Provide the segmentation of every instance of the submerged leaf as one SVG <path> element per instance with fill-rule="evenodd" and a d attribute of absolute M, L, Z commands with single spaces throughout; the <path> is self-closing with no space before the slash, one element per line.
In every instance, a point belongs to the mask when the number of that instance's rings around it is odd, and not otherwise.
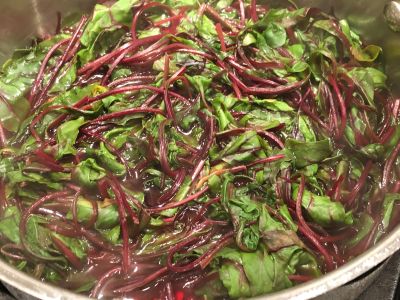
<path fill-rule="evenodd" d="M 304 190 L 302 201 L 302 207 L 306 210 L 313 221 L 322 226 L 327 227 L 331 227 L 335 225 L 349 225 L 353 224 L 353 216 L 351 211 L 346 212 L 344 207 L 341 203 L 337 202 L 333 202 L 328 196 L 320 196 L 313 193 L 307 190 Z M 292 198 L 297 199 L 299 187 L 298 185 L 295 185 L 292 192 Z"/>

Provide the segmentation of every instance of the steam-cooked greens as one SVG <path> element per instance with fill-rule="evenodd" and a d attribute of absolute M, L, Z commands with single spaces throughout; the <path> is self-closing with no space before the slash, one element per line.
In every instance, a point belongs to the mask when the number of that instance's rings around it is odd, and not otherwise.
<path fill-rule="evenodd" d="M 0 239 L 3 258 L 16 267 L 40 279 L 96 298 L 175 299 L 221 299 L 251 297 L 284 289 L 320 276 L 366 250 L 398 222 L 400 129 L 398 120 L 400 101 L 391 94 L 381 60 L 381 47 L 366 44 L 345 20 L 339 20 L 315 8 L 271 8 L 262 1 L 150 1 L 118 0 L 96 5 L 92 15 L 44 40 L 38 40 L 32 48 L 16 51 L 0 72 Z"/>

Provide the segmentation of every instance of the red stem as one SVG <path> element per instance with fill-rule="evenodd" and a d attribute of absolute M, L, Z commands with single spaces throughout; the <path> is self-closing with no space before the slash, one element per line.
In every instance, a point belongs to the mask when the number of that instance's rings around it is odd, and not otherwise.
<path fill-rule="evenodd" d="M 359 193 L 364 186 L 368 177 L 369 174 L 373 166 L 373 164 L 371 160 L 369 160 L 363 170 L 359 179 L 357 183 L 353 188 L 346 201 L 349 207 L 353 207 L 355 205 L 355 201 Z"/>
<path fill-rule="evenodd" d="M 246 167 L 251 167 L 260 164 L 265 164 L 273 162 L 284 159 L 285 157 L 285 155 L 284 154 L 280 154 L 278 155 L 273 156 L 266 158 L 257 160 L 253 162 L 246 165 Z"/>
<path fill-rule="evenodd" d="M 71 251 L 71 249 L 66 246 L 61 240 L 54 236 L 52 236 L 52 239 L 53 243 L 56 247 L 62 253 L 75 269 L 79 270 L 81 269 L 83 265 L 81 260 Z"/>
<path fill-rule="evenodd" d="M 113 277 L 121 272 L 121 267 L 119 266 L 110 270 L 101 276 L 93 289 L 90 294 L 90 297 L 94 298 L 98 298 L 99 295 L 101 291 L 109 279 Z"/>
<path fill-rule="evenodd" d="M 253 22 L 257 22 L 258 21 L 257 6 L 257 0 L 251 0 L 251 6 L 250 10 L 251 18 Z"/>
<path fill-rule="evenodd" d="M 63 66 L 64 66 L 68 59 L 70 59 L 72 55 L 71 52 L 72 50 L 77 51 L 77 48 L 75 48 L 75 44 L 79 43 L 80 38 L 83 32 L 82 29 L 85 25 L 88 19 L 86 16 L 83 16 L 74 33 L 64 53 L 56 65 L 52 74 L 46 86 L 42 89 L 40 94 L 32 100 L 31 105 L 34 110 L 43 103 L 44 97 L 50 89 L 56 80 L 57 77 Z"/>
<path fill-rule="evenodd" d="M 71 38 L 69 38 L 61 41 L 52 46 L 52 47 L 46 55 L 42 63 L 38 73 L 36 77 L 29 95 L 29 101 L 32 105 L 32 103 L 37 95 L 38 90 L 41 82 L 44 76 L 45 70 L 48 63 L 51 58 L 54 54 L 60 47 L 65 45 L 66 44 L 71 41 Z"/>
<path fill-rule="evenodd" d="M 126 213 L 123 198 L 123 193 L 115 184 L 114 180 L 109 180 L 108 182 L 110 186 L 114 193 L 114 198 L 117 203 L 120 226 L 122 234 L 123 243 L 122 252 L 122 263 L 121 267 L 123 272 L 126 276 L 130 271 L 131 261 L 130 257 L 129 244 L 129 235 L 127 222 Z"/>
<path fill-rule="evenodd" d="M 341 113 L 341 119 L 340 126 L 337 131 L 336 134 L 336 139 L 340 140 L 343 136 L 347 123 L 347 111 L 346 104 L 344 100 L 341 92 L 335 78 L 331 75 L 329 77 L 329 81 L 333 88 L 337 98 L 339 102 L 339 105 Z"/>
<path fill-rule="evenodd" d="M 227 50 L 226 44 L 224 39 L 224 35 L 222 27 L 220 23 L 217 23 L 215 26 L 216 31 L 219 39 L 220 41 L 221 46 L 221 50 L 224 52 L 228 51 Z"/>
<path fill-rule="evenodd" d="M 157 271 L 152 274 L 148 276 L 144 279 L 140 281 L 137 281 L 137 279 L 134 279 L 134 283 L 128 284 L 122 287 L 115 291 L 117 293 L 126 293 L 145 286 L 150 283 L 164 275 L 168 272 L 168 268 L 167 267 L 163 267 Z"/>
<path fill-rule="evenodd" d="M 195 194 L 189 196 L 183 200 L 160 207 L 148 209 L 145 210 L 150 213 L 155 213 L 178 207 L 184 205 L 197 199 L 209 190 L 208 186 L 207 186 Z"/>

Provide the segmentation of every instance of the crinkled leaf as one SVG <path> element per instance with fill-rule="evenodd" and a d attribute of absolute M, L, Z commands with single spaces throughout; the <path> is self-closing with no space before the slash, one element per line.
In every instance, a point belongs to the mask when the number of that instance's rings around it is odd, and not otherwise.
<path fill-rule="evenodd" d="M 282 47 L 286 42 L 287 36 L 285 28 L 281 25 L 277 23 L 272 22 L 267 25 L 267 27 L 263 33 L 264 37 L 265 37 L 266 41 L 270 47 L 275 48 Z"/>
<path fill-rule="evenodd" d="M 243 194 L 235 190 L 230 195 L 229 189 L 231 178 L 227 177 L 224 182 L 223 187 L 222 203 L 228 213 L 230 214 L 236 235 L 236 242 L 238 246 L 249 251 L 253 251 L 258 248 L 259 236 L 259 231 L 257 226 L 246 226 L 246 224 L 256 221 L 260 215 L 260 207 L 258 203 L 250 199 L 250 198 L 247 194 Z"/>
<path fill-rule="evenodd" d="M 73 172 L 73 179 L 83 186 L 91 188 L 95 187 L 97 183 L 100 179 L 104 178 L 106 174 L 106 170 L 98 165 L 95 159 L 89 158 L 79 163 L 76 167 Z"/>

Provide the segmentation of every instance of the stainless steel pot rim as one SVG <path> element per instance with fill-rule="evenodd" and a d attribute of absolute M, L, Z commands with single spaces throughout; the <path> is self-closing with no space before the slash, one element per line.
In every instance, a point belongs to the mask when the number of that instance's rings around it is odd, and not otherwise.
<path fill-rule="evenodd" d="M 254 298 L 256 300 L 305 300 L 314 298 L 347 283 L 365 273 L 389 257 L 400 249 L 400 225 L 395 230 L 373 247 L 361 255 L 357 257 L 338 269 L 310 282 L 302 284 L 286 290 L 279 292 Z M 71 292 L 40 281 L 16 269 L 5 262 L 0 260 L 0 280 L 28 294 L 43 300 L 53 300 L 57 299 L 64 300 L 70 299 L 83 300 L 88 300 L 89 298 Z"/>

